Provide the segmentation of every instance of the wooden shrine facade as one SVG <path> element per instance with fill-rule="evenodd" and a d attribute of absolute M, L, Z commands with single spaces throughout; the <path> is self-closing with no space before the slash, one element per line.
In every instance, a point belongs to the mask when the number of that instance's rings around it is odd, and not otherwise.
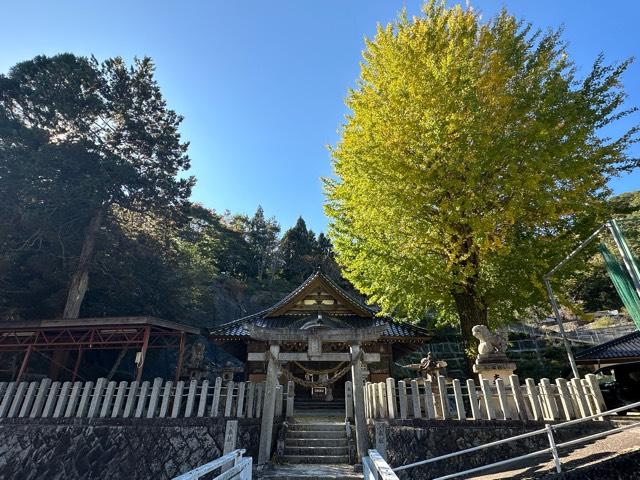
<path fill-rule="evenodd" d="M 432 338 L 430 332 L 417 326 L 396 321 L 390 318 L 377 316 L 375 311 L 348 293 L 321 271 L 316 271 L 296 289 L 272 307 L 252 315 L 222 325 L 210 331 L 210 338 L 228 352 L 245 362 L 245 379 L 254 382 L 265 381 L 269 346 L 275 344 L 280 346 L 280 360 L 288 369 L 297 375 L 310 376 L 309 371 L 324 370 L 330 366 L 326 362 L 337 364 L 351 361 L 350 348 L 352 344 L 358 344 L 363 352 L 364 375 L 366 380 L 374 382 L 383 381 L 392 374 L 392 364 Z M 337 396 L 341 396 L 344 380 L 337 385 Z M 286 383 L 286 378 L 280 378 L 281 382 Z M 306 371 L 301 367 L 309 367 Z"/>
<path fill-rule="evenodd" d="M 328 401 L 343 395 L 345 380 L 352 380 L 356 443 L 359 457 L 366 456 L 368 441 L 364 411 L 364 381 L 382 381 L 391 375 L 393 362 L 432 338 L 427 330 L 376 316 L 376 312 L 338 286 L 334 281 L 318 270 L 293 291 L 274 306 L 250 316 L 223 325 L 211 331 L 210 338 L 229 352 L 244 361 L 246 379 L 253 382 L 266 381 L 258 464 L 265 464 L 271 456 L 273 418 L 276 384 L 291 381 L 296 384 L 296 399 L 308 395 L 314 398 L 317 391 Z"/>

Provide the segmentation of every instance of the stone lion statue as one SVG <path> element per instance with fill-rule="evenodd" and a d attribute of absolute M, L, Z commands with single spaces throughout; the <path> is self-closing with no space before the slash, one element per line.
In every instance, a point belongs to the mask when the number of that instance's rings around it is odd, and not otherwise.
<path fill-rule="evenodd" d="M 499 334 L 490 332 L 487 326 L 483 325 L 477 325 L 472 328 L 472 333 L 480 342 L 478 349 L 478 353 L 482 355 L 501 353 L 505 353 L 507 346 L 507 340 Z"/>

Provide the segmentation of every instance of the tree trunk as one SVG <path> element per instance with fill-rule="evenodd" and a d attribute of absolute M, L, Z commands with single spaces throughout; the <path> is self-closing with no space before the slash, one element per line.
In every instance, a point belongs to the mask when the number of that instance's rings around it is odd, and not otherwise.
<path fill-rule="evenodd" d="M 78 318 L 81 306 L 88 286 L 89 274 L 89 270 L 94 252 L 97 235 L 101 226 L 104 212 L 104 208 L 100 207 L 91 219 L 85 233 L 81 252 L 76 269 L 71 278 L 68 294 L 63 314 L 63 318 L 68 318 L 73 319 Z"/>
<path fill-rule="evenodd" d="M 472 286 L 467 285 L 453 292 L 453 295 L 460 322 L 460 327 L 467 364 L 467 373 L 471 375 L 474 359 L 474 354 L 477 350 L 478 341 L 472 334 L 472 328 L 476 325 L 487 325 L 487 309 L 475 288 Z"/>
<path fill-rule="evenodd" d="M 124 347 L 126 348 L 121 349 L 113 365 L 106 378 L 109 382 L 111 380 L 114 374 L 115 374 L 121 363 L 128 351 L 128 347 Z"/>

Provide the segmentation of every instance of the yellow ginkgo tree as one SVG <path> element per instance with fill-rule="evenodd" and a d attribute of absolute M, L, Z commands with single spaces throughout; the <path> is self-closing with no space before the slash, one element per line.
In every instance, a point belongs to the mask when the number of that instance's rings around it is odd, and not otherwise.
<path fill-rule="evenodd" d="M 579 78 L 558 31 L 540 32 L 504 11 L 486 22 L 472 8 L 446 7 L 443 1 L 425 3 L 422 15 L 409 19 L 403 13 L 395 23 L 378 27 L 375 37 L 367 41 L 359 81 L 346 100 L 350 112 L 332 154 L 335 176 L 325 182 L 331 238 L 346 277 L 385 312 L 419 319 L 428 311 L 437 311 L 443 319 L 459 324 L 465 341 L 471 340 L 471 327 L 476 324 L 499 324 L 544 301 L 541 275 L 562 258 L 579 239 L 606 215 L 607 182 L 614 174 L 638 165 L 627 151 L 637 139 L 637 127 L 608 139 L 601 130 L 635 110 L 625 108 L 625 95 L 619 80 L 630 61 L 608 66 L 600 56 L 584 78 Z"/>

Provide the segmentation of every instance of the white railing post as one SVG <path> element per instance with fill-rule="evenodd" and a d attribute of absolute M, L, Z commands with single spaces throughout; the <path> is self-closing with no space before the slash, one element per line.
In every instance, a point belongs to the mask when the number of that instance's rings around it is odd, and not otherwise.
<path fill-rule="evenodd" d="M 548 424 L 546 424 L 545 427 L 547 434 L 548 439 L 556 468 L 557 473 L 561 473 L 561 464 L 551 426 Z"/>

